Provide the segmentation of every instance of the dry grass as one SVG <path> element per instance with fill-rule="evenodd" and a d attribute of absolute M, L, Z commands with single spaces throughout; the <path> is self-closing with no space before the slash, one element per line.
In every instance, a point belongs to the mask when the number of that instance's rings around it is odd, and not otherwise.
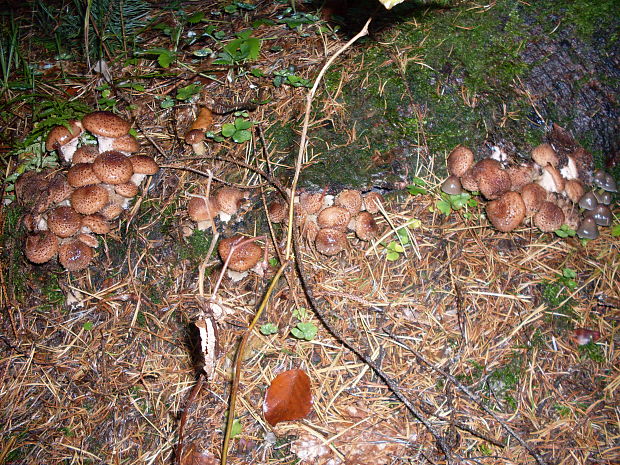
<path fill-rule="evenodd" d="M 616 346 L 620 314 L 619 241 L 607 231 L 585 247 L 574 239 L 560 239 L 526 227 L 506 235 L 492 230 L 475 207 L 471 220 L 454 213 L 448 218 L 429 209 L 436 201 L 430 194 L 416 197 L 395 193 L 384 206 L 389 219 L 397 227 L 418 218 L 422 226 L 411 230 L 413 241 L 399 261 L 386 261 L 383 245 L 371 247 L 352 238 L 350 251 L 334 258 L 323 258 L 307 247 L 302 257 L 317 297 L 340 335 L 370 355 L 447 439 L 456 457 L 469 464 L 527 464 L 535 462 L 493 419 L 449 381 L 416 361 L 405 344 L 467 385 L 552 464 L 618 464 L 620 365 Z M 198 310 L 198 265 L 204 257 L 205 244 L 191 242 L 184 232 L 191 226 L 184 213 L 187 194 L 204 190 L 206 179 L 192 172 L 163 168 L 116 231 L 106 237 L 93 266 L 85 272 L 68 274 L 53 263 L 35 268 L 18 255 L 2 264 L 2 335 L 0 341 L 0 463 L 41 464 L 157 464 L 172 463 L 180 413 L 196 379 L 191 322 Z M 348 457 L 348 463 L 443 463 L 429 434 L 402 406 L 375 374 L 322 327 L 314 341 L 295 340 L 289 333 L 298 321 L 292 310 L 309 307 L 293 273 L 288 274 L 274 294 L 263 321 L 278 325 L 277 335 L 254 334 L 245 353 L 237 413 L 243 427 L 231 450 L 230 463 L 295 463 L 295 451 L 313 448 L 324 452 L 315 463 L 326 463 L 330 457 Z M 220 353 L 215 379 L 204 388 L 191 407 L 185 429 L 186 443 L 220 456 L 235 348 L 265 289 L 267 281 L 253 275 L 238 284 L 225 280 L 218 297 L 231 312 L 219 323 Z M 263 181 L 249 170 L 223 162 L 193 158 L 180 138 L 195 113 L 196 105 L 177 105 L 174 110 L 162 110 L 156 98 L 189 84 L 199 70 L 177 69 L 174 77 L 154 79 L 145 91 L 123 91 L 136 107 L 120 112 L 135 119 L 144 151 L 154 154 L 161 164 L 189 165 L 232 183 L 256 186 Z M 314 411 L 305 421 L 277 425 L 275 441 L 261 414 L 265 389 L 278 372 L 293 367 L 305 368 L 313 383 Z M 302 37 L 292 31 L 276 26 L 263 29 L 262 36 L 289 51 L 286 61 L 297 65 L 299 75 L 311 78 L 326 56 L 343 43 L 327 36 Z M 302 114 L 305 91 L 284 86 L 273 91 L 272 100 L 251 115 L 265 130 L 275 121 L 295 121 Z M 231 85 L 209 80 L 198 104 L 211 101 L 244 102 L 258 94 L 241 78 Z M 224 235 L 241 228 L 247 234 L 267 233 L 260 193 L 256 187 L 242 223 L 225 226 Z M 210 155 L 230 157 L 266 170 L 267 162 L 253 145 L 209 144 Z M 600 360 L 581 352 L 561 325 L 569 318 L 573 325 L 599 330 L 603 338 L 593 347 Z M 557 283 L 563 267 L 576 271 L 577 288 L 564 291 L 566 305 L 553 306 L 543 293 Z M 309 130 L 330 118 L 340 128 L 348 114 L 334 96 L 323 95 L 321 118 L 315 118 Z M 142 75 L 150 66 L 144 61 L 128 67 L 112 66 L 116 78 Z M 21 235 L 4 215 L 4 247 L 18 246 Z M 97 80 L 81 81 L 78 97 L 93 103 Z M 261 55 L 260 67 L 265 71 L 282 68 L 280 54 Z M 282 176 L 285 153 L 269 153 L 272 169 Z M 15 131 L 30 118 L 28 105 L 18 105 Z M 214 259 L 206 287 L 208 293 L 219 273 L 219 261 Z M 28 277 L 21 292 L 16 291 L 17 269 Z M 80 81 L 71 74 L 66 79 L 68 88 Z M 217 117 L 217 126 L 232 120 L 229 115 Z M 274 5 L 260 11 L 265 16 L 274 15 Z M 57 96 L 61 89 L 48 86 L 44 91 Z M 309 313 L 307 319 L 320 327 L 319 321 Z M 73 295 L 75 306 L 62 303 Z"/>

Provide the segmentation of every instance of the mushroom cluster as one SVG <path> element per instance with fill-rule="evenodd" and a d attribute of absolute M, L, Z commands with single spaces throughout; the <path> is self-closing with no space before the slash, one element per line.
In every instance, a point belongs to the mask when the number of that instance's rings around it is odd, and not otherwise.
<path fill-rule="evenodd" d="M 196 223 L 199 230 L 206 230 L 213 227 L 215 218 L 219 215 L 221 221 L 226 222 L 230 220 L 232 216 L 237 213 L 246 197 L 245 193 L 239 189 L 232 187 L 224 186 L 217 189 L 210 197 L 194 195 L 190 200 L 187 207 L 188 216 Z"/>
<path fill-rule="evenodd" d="M 302 237 L 315 247 L 318 252 L 326 256 L 336 255 L 348 247 L 347 230 L 354 231 L 357 237 L 363 241 L 369 241 L 379 233 L 379 228 L 373 216 L 379 210 L 379 206 L 383 199 L 379 193 L 370 191 L 364 195 L 357 190 L 345 189 L 334 197 L 325 194 L 325 192 L 313 193 L 305 192 L 296 197 L 296 212 Z M 286 204 L 276 199 L 268 207 L 270 219 L 275 223 L 283 222 L 287 215 Z"/>
<path fill-rule="evenodd" d="M 139 149 L 138 141 L 129 133 L 131 126 L 126 120 L 110 112 L 98 111 L 87 115 L 80 121 L 71 121 L 67 126 L 55 126 L 50 132 L 46 141 L 46 150 L 57 152 L 70 166 L 66 173 L 26 172 L 16 181 L 16 196 L 19 203 L 27 208 L 27 212 L 24 216 L 24 225 L 30 234 L 26 241 L 25 254 L 31 262 L 38 264 L 47 262 L 57 255 L 60 262 L 67 270 L 74 271 L 86 268 L 92 259 L 99 240 L 92 234 L 105 234 L 111 230 L 110 221 L 115 220 L 129 206 L 130 200 L 139 193 L 139 187 L 145 177 L 156 173 L 159 167 L 152 157 L 145 155 L 134 155 Z M 79 144 L 86 130 L 97 138 L 97 144 Z"/>
<path fill-rule="evenodd" d="M 478 191 L 488 201 L 486 209 L 488 219 L 497 230 L 504 232 L 512 231 L 527 218 L 531 218 L 534 225 L 542 232 L 551 232 L 561 228 L 565 224 L 576 231 L 577 235 L 582 238 L 595 239 L 599 235 L 598 226 L 609 226 L 611 222 L 611 212 L 609 206 L 612 200 L 611 192 L 617 192 L 617 186 L 612 176 L 600 170 L 595 172 L 593 177 L 594 189 L 586 193 L 584 179 L 589 171 L 584 165 L 581 148 L 561 158 L 551 144 L 545 143 L 534 148 L 531 154 L 532 162 L 505 167 L 505 157 L 485 158 L 475 163 L 473 153 L 469 148 L 459 145 L 448 155 L 447 166 L 450 176 L 442 183 L 441 190 L 448 194 L 458 194 L 464 191 Z"/>

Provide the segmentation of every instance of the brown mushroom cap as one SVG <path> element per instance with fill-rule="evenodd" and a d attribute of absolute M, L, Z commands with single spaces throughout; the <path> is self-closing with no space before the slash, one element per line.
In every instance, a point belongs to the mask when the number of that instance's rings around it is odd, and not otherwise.
<path fill-rule="evenodd" d="M 314 193 L 304 192 L 299 195 L 299 205 L 302 214 L 314 214 L 318 213 L 323 206 L 324 197 L 324 193 Z"/>
<path fill-rule="evenodd" d="M 113 138 L 117 138 L 128 134 L 131 127 L 130 123 L 124 119 L 108 111 L 96 111 L 83 117 L 82 122 L 83 127 L 94 135 Z"/>
<path fill-rule="evenodd" d="M 359 212 L 362 208 L 362 196 L 360 192 L 356 190 L 349 189 L 345 189 L 338 194 L 335 199 L 334 204 L 343 208 L 347 210 L 353 215 Z"/>
<path fill-rule="evenodd" d="M 559 160 L 557 154 L 551 145 L 547 143 L 544 143 L 539 145 L 533 149 L 531 154 L 532 158 L 539 166 L 544 167 L 548 165 L 548 164 L 554 167 L 557 167 Z"/>
<path fill-rule="evenodd" d="M 346 236 L 343 231 L 330 228 L 320 229 L 315 239 L 315 245 L 318 252 L 324 255 L 330 256 L 335 255 L 346 249 L 348 243 L 347 242 Z"/>
<path fill-rule="evenodd" d="M 211 110 L 207 107 L 200 107 L 198 114 L 196 118 L 192 124 L 190 130 L 195 130 L 197 129 L 203 131 L 209 130 L 213 125 L 213 114 Z"/>
<path fill-rule="evenodd" d="M 80 240 L 73 240 L 60 245 L 58 254 L 60 263 L 69 271 L 76 271 L 84 269 L 89 265 L 93 257 L 93 249 Z"/>
<path fill-rule="evenodd" d="M 89 163 L 76 163 L 68 170 L 67 175 L 67 179 L 70 186 L 74 187 L 80 187 L 93 184 L 97 184 L 102 181 L 98 178 L 93 169 L 93 165 Z"/>
<path fill-rule="evenodd" d="M 318 214 L 317 221 L 318 225 L 321 229 L 326 228 L 330 228 L 345 231 L 351 218 L 351 215 L 349 211 L 341 207 L 333 206 L 324 209 Z"/>
<path fill-rule="evenodd" d="M 97 248 L 99 244 L 97 238 L 90 234 L 86 233 L 79 233 L 76 238 L 88 246 L 92 248 Z"/>
<path fill-rule="evenodd" d="M 280 223 L 284 221 L 288 215 L 287 205 L 284 201 L 278 200 L 273 200 L 268 207 L 268 211 L 269 219 L 274 223 Z"/>
<path fill-rule="evenodd" d="M 560 228 L 564 224 L 565 218 L 564 213 L 560 207 L 553 203 L 545 200 L 541 205 L 538 212 L 534 215 L 534 225 L 544 232 L 551 232 Z"/>
<path fill-rule="evenodd" d="M 132 165 L 134 174 L 138 174 L 153 175 L 157 173 L 159 169 L 158 165 L 153 158 L 147 155 L 136 155 L 128 158 Z"/>
<path fill-rule="evenodd" d="M 470 149 L 461 145 L 457 145 L 449 155 L 447 161 L 448 174 L 460 177 L 464 175 L 466 171 L 472 167 L 474 163 L 474 154 Z"/>
<path fill-rule="evenodd" d="M 375 237 L 379 232 L 379 228 L 373 216 L 369 212 L 365 211 L 358 214 L 355 220 L 355 232 L 358 238 L 364 241 L 368 241 Z"/>
<path fill-rule="evenodd" d="M 126 182 L 128 183 L 119 184 L 115 185 L 114 188 L 116 193 L 126 198 L 132 198 L 136 196 L 139 192 L 139 188 L 132 182 Z"/>
<path fill-rule="evenodd" d="M 461 184 L 458 177 L 454 175 L 450 175 L 441 185 L 441 190 L 445 193 L 451 195 L 455 195 L 460 194 L 464 192 Z"/>
<path fill-rule="evenodd" d="M 81 226 L 82 216 L 71 207 L 69 206 L 60 206 L 52 210 L 49 214 L 47 220 L 47 224 L 50 231 L 60 238 L 65 238 L 70 237 L 77 233 Z"/>
<path fill-rule="evenodd" d="M 130 180 L 133 173 L 133 166 L 131 162 L 126 156 L 119 152 L 115 151 L 108 151 L 99 155 L 92 164 L 92 169 L 101 181 L 108 184 L 122 184 L 127 182 Z"/>
<path fill-rule="evenodd" d="M 114 139 L 111 145 L 111 150 L 119 151 L 125 153 L 133 153 L 138 151 L 140 147 L 137 139 L 133 135 L 129 134 L 126 134 L 122 136 Z"/>
<path fill-rule="evenodd" d="M 244 192 L 237 188 L 224 186 L 218 189 L 214 196 L 220 211 L 229 215 L 235 214 L 239 209 L 245 198 Z"/>
<path fill-rule="evenodd" d="M 197 222 L 213 220 L 213 218 L 217 215 L 218 211 L 217 205 L 213 199 L 209 198 L 208 203 L 204 198 L 198 197 L 192 197 L 188 203 L 188 215 L 192 220 Z"/>
<path fill-rule="evenodd" d="M 367 211 L 372 214 L 379 212 L 379 205 L 382 205 L 384 201 L 383 196 L 377 192 L 372 191 L 365 194 L 363 198 L 363 208 Z"/>
<path fill-rule="evenodd" d="M 471 168 L 466 171 L 460 179 L 461 185 L 464 189 L 470 192 L 478 191 L 478 183 L 473 175 L 473 169 Z"/>
<path fill-rule="evenodd" d="M 43 212 L 59 203 L 64 201 L 69 198 L 73 190 L 73 188 L 69 185 L 65 176 L 63 173 L 58 173 L 48 184 L 46 189 L 44 191 L 40 192 L 33 207 L 33 213 L 38 214 Z"/>
<path fill-rule="evenodd" d="M 521 188 L 521 196 L 526 208 L 526 216 L 531 216 L 538 211 L 542 203 L 542 202 L 546 200 L 547 194 L 546 190 L 541 186 L 535 183 L 530 183 Z"/>
<path fill-rule="evenodd" d="M 486 207 L 487 217 L 496 229 L 503 232 L 509 232 L 516 228 L 523 220 L 525 216 L 526 208 L 520 194 L 516 192 L 511 191 L 502 195 L 499 199 L 489 202 Z"/>
<path fill-rule="evenodd" d="M 241 272 L 246 271 L 254 267 L 259 262 L 263 255 L 263 249 L 254 242 L 249 242 L 239 247 L 236 247 L 230 259 L 228 266 L 231 270 Z M 222 240 L 218 246 L 218 251 L 222 260 L 225 262 L 227 259 L 232 247 L 247 239 L 247 238 L 237 234 L 237 235 Z"/>
<path fill-rule="evenodd" d="M 99 154 L 98 146 L 91 144 L 87 145 L 83 145 L 76 150 L 74 154 L 72 159 L 72 163 L 76 164 L 81 163 L 92 163 L 96 158 Z"/>
<path fill-rule="evenodd" d="M 585 192 L 583 184 L 579 180 L 573 179 L 566 181 L 564 188 L 564 192 L 569 199 L 574 203 L 578 203 L 580 199 L 584 194 Z"/>
<path fill-rule="evenodd" d="M 78 188 L 71 195 L 71 204 L 75 210 L 79 213 L 87 215 L 93 214 L 99 211 L 108 203 L 109 197 L 108 191 L 102 185 L 91 185 Z"/>
<path fill-rule="evenodd" d="M 475 164 L 472 169 L 472 174 L 478 186 L 478 189 L 485 198 L 489 200 L 497 199 L 509 190 L 511 186 L 511 181 L 507 172 L 503 170 L 500 163 L 493 159 L 484 159 Z"/>
<path fill-rule="evenodd" d="M 43 190 L 47 189 L 49 182 L 46 178 L 44 173 L 38 173 L 34 171 L 26 171 L 15 181 L 15 194 L 18 203 L 23 206 L 29 206 L 36 202 L 40 194 Z"/>
<path fill-rule="evenodd" d="M 190 145 L 198 144 L 202 143 L 205 139 L 205 132 L 199 129 L 192 129 L 186 133 L 185 138 L 185 142 Z"/>
<path fill-rule="evenodd" d="M 115 219 L 121 215 L 123 211 L 123 207 L 116 203 L 110 202 L 103 206 L 99 212 L 104 218 L 111 221 Z"/>
<path fill-rule="evenodd" d="M 73 120 L 68 122 L 69 128 L 62 125 L 54 126 L 50 131 L 46 140 L 46 150 L 49 151 L 59 150 L 63 146 L 77 138 L 83 132 L 82 126 L 79 121 Z"/>
<path fill-rule="evenodd" d="M 525 165 L 512 166 L 506 169 L 511 181 L 511 186 L 510 190 L 516 191 L 520 191 L 524 186 L 534 181 L 536 174 L 536 170 L 533 164 L 523 164 Z"/>
<path fill-rule="evenodd" d="M 51 231 L 42 231 L 36 234 L 28 236 L 26 240 L 25 249 L 25 254 L 28 260 L 36 264 L 42 264 L 52 259 L 58 253 L 58 239 Z"/>
<path fill-rule="evenodd" d="M 81 227 L 82 225 L 82 231 L 87 233 L 90 232 L 97 234 L 105 234 L 109 232 L 111 228 L 109 222 L 100 214 L 95 214 L 91 215 L 86 215 L 82 216 Z"/>

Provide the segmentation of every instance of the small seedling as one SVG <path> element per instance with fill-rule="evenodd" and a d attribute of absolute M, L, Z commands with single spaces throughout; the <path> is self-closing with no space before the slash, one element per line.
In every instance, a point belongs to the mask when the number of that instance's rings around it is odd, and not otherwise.
<path fill-rule="evenodd" d="M 289 28 L 294 29 L 300 30 L 302 25 L 308 24 L 312 24 L 319 21 L 319 17 L 315 15 L 306 13 L 298 12 L 294 12 L 293 8 L 288 8 L 284 11 L 284 15 L 291 13 L 289 17 L 284 17 L 277 20 L 277 23 L 282 24 L 286 24 Z"/>
<path fill-rule="evenodd" d="M 213 62 L 213 64 L 222 65 L 227 65 L 231 66 L 235 65 L 239 65 L 246 62 L 255 60 L 259 57 L 261 45 L 261 40 L 255 37 L 251 37 L 253 30 L 249 29 L 238 33 L 236 38 L 223 47 L 223 50 Z"/>
<path fill-rule="evenodd" d="M 168 49 L 162 48 L 154 48 L 152 49 L 144 50 L 138 54 L 148 56 L 153 55 L 157 55 L 157 60 L 159 64 L 162 68 L 167 68 L 175 61 L 176 57 L 176 53 Z"/>
<path fill-rule="evenodd" d="M 261 326 L 260 329 L 261 334 L 262 334 L 266 336 L 276 334 L 278 333 L 278 327 L 274 324 L 272 323 L 268 323 Z"/>
<path fill-rule="evenodd" d="M 283 84 L 291 85 L 293 87 L 304 87 L 308 88 L 312 87 L 312 82 L 309 80 L 298 76 L 293 73 L 295 72 L 288 69 L 274 72 L 274 76 L 273 83 L 275 87 L 279 87 Z"/>
<path fill-rule="evenodd" d="M 234 123 L 225 123 L 222 127 L 221 135 L 227 138 L 231 138 L 234 142 L 238 143 L 242 143 L 247 141 L 251 139 L 252 135 L 250 129 L 252 126 L 252 122 L 242 118 L 236 118 Z"/>
<path fill-rule="evenodd" d="M 570 290 L 574 290 L 577 286 L 575 279 L 577 275 L 575 271 L 569 268 L 564 268 L 562 271 L 562 277 L 558 281 L 564 285 Z"/>
<path fill-rule="evenodd" d="M 574 237 L 576 235 L 576 231 L 569 227 L 567 224 L 563 224 L 560 229 L 555 230 L 555 234 L 562 238 L 570 237 Z"/>
<path fill-rule="evenodd" d="M 302 339 L 308 341 L 310 341 L 316 337 L 318 329 L 313 323 L 309 322 L 301 322 L 296 325 L 296 327 L 291 330 L 292 335 L 298 339 Z"/>
<path fill-rule="evenodd" d="M 182 101 L 186 101 L 199 94 L 202 90 L 202 86 L 197 84 L 190 84 L 190 85 L 177 89 L 176 99 Z"/>
<path fill-rule="evenodd" d="M 404 247 L 410 242 L 408 233 L 405 227 L 401 227 L 396 230 L 396 233 L 399 239 L 388 243 L 382 243 L 383 247 L 385 247 L 386 255 L 386 259 L 389 261 L 395 261 L 399 259 L 401 254 L 404 253 Z"/>
<path fill-rule="evenodd" d="M 85 331 L 89 331 L 93 329 L 94 326 L 92 322 L 88 321 L 83 324 L 83 328 Z"/>
<path fill-rule="evenodd" d="M 294 317 L 300 320 L 304 320 L 308 318 L 310 314 L 307 309 L 303 307 L 300 307 L 293 310 L 293 317 Z"/>
<path fill-rule="evenodd" d="M 240 9 L 241 10 L 251 11 L 255 9 L 256 9 L 256 5 L 254 5 L 242 2 L 233 2 L 233 3 L 225 6 L 223 11 L 229 14 L 233 14 L 238 13 Z"/>
<path fill-rule="evenodd" d="M 409 193 L 414 196 L 427 194 L 428 192 L 426 188 L 426 183 L 423 179 L 416 177 L 412 179 L 412 184 L 408 186 L 407 187 Z"/>
<path fill-rule="evenodd" d="M 242 425 L 239 419 L 235 419 L 233 422 L 230 434 L 231 439 L 241 434 L 242 432 Z"/>

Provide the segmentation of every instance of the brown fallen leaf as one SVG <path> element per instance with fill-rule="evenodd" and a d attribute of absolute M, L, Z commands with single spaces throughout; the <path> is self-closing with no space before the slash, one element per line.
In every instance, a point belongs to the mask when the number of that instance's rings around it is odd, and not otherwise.
<path fill-rule="evenodd" d="M 180 465 L 215 465 L 220 462 L 211 452 L 207 451 L 201 451 L 195 443 L 191 443 L 185 450 L 182 456 L 180 461 Z"/>
<path fill-rule="evenodd" d="M 269 424 L 273 426 L 282 421 L 288 421 L 301 419 L 308 415 L 312 408 L 312 396 L 310 388 L 310 380 L 307 374 L 302 369 L 293 369 L 281 373 L 273 380 L 270 386 L 267 390 L 263 406 L 264 417 Z"/>

